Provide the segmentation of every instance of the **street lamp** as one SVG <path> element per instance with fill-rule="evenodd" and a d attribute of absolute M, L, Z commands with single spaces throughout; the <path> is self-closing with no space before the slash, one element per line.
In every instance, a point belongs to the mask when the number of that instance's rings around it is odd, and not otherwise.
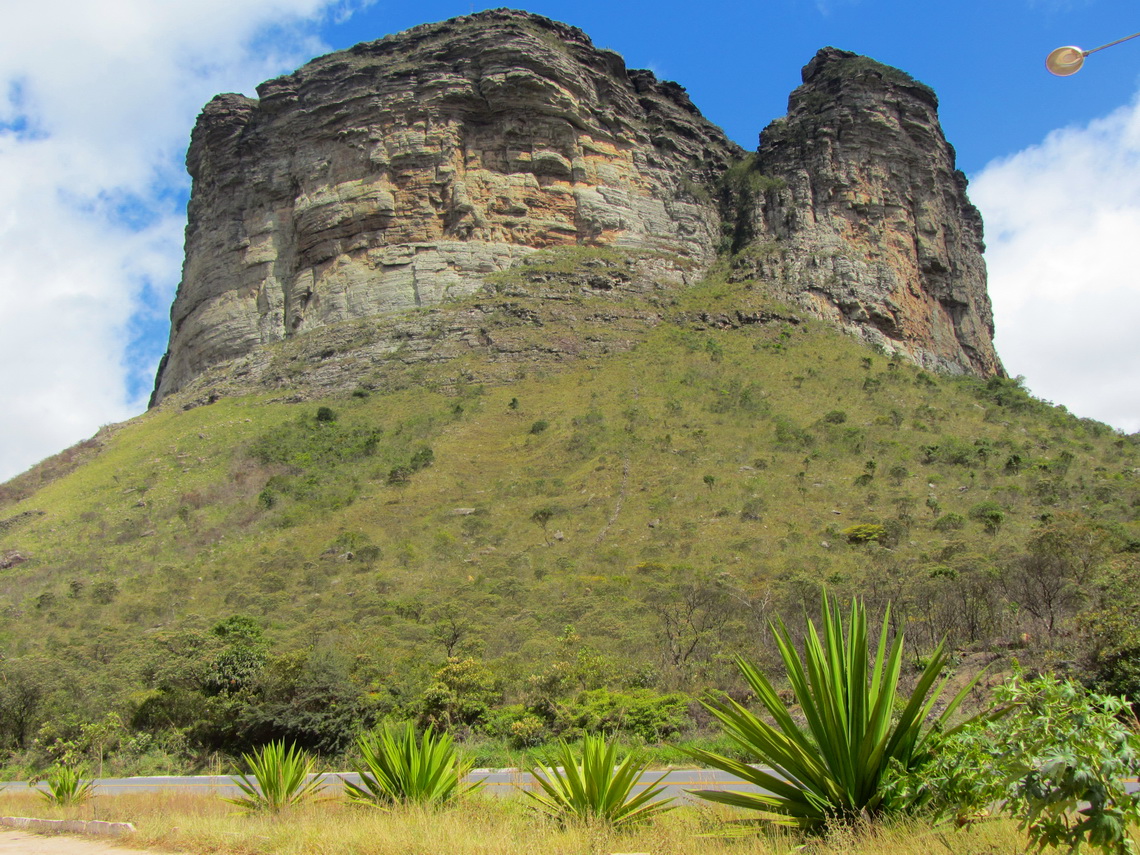
<path fill-rule="evenodd" d="M 1057 76 L 1070 76 L 1080 70 L 1083 65 L 1085 57 L 1096 52 L 1140 36 L 1140 32 L 1086 51 L 1077 46 L 1065 46 L 1057 48 L 1050 53 L 1046 60 L 1046 66 L 1049 72 Z"/>

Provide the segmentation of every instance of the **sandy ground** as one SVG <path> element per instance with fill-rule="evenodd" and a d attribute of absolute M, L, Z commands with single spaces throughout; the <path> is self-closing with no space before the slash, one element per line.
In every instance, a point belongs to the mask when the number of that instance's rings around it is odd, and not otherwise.
<path fill-rule="evenodd" d="M 38 835 L 11 829 L 0 829 L 0 855 L 162 855 L 162 853 L 119 847 L 107 841 L 96 838 L 83 838 L 66 835 Z"/>

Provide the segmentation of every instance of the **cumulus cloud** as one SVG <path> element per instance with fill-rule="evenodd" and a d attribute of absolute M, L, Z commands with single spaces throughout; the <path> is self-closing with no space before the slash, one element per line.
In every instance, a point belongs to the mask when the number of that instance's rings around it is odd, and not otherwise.
<path fill-rule="evenodd" d="M 998 349 L 1009 373 L 1025 375 L 1028 388 L 1037 396 L 1065 405 L 1075 414 L 1097 419 L 1129 432 L 1140 431 L 1140 270 L 1136 249 L 1140 226 L 1140 104 L 1139 100 L 1089 124 L 1055 131 L 1040 144 L 987 165 L 971 182 L 971 195 L 986 220 L 990 293 L 994 304 Z"/>
<path fill-rule="evenodd" d="M 15 4 L 6 11 L 0 34 L 0 352 L 0 388 L 6 401 L 0 412 L 0 480 L 15 474 L 39 459 L 93 433 L 100 424 L 123 419 L 142 411 L 162 344 L 164 320 L 180 271 L 186 179 L 182 161 L 194 117 L 205 102 L 219 91 L 250 91 L 259 81 L 291 68 L 324 48 L 311 36 L 323 15 L 343 15 L 367 0 L 162 0 L 55 0 Z"/>

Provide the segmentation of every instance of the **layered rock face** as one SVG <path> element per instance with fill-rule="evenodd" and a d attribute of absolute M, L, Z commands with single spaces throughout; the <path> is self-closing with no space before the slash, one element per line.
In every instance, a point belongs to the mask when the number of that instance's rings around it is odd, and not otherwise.
<path fill-rule="evenodd" d="M 200 115 L 186 160 L 193 180 L 183 277 L 172 311 L 172 333 L 152 403 L 208 374 L 229 373 L 246 385 L 306 384 L 306 376 L 280 374 L 265 346 L 300 334 L 329 344 L 303 348 L 317 354 L 349 354 L 339 369 L 325 364 L 311 379 L 328 392 L 338 371 L 359 379 L 398 350 L 441 361 L 482 346 L 491 360 L 512 350 L 486 334 L 484 318 L 503 315 L 503 306 L 488 301 L 418 324 L 411 311 L 475 294 L 494 298 L 487 276 L 521 264 L 536 250 L 572 245 L 626 249 L 634 264 L 607 286 L 582 286 L 620 303 L 622 295 L 680 288 L 700 277 L 719 253 L 730 253 L 732 277 L 935 370 L 984 375 L 1000 373 L 985 279 L 981 222 L 939 126 L 935 93 L 902 72 L 844 51 L 825 48 L 806 66 L 786 116 L 763 130 L 759 151 L 748 156 L 698 113 L 681 87 L 626 68 L 617 53 L 597 49 L 575 28 L 520 12 L 497 10 L 421 27 L 315 60 L 293 74 L 261 85 L 257 99 L 218 95 Z M 630 307 L 615 313 L 643 329 L 667 319 L 667 312 Z M 564 291 L 535 294 L 553 307 Z M 580 342 L 554 351 L 581 353 Z"/>
<path fill-rule="evenodd" d="M 825 48 L 803 70 L 803 84 L 790 97 L 788 115 L 765 128 L 753 168 L 763 179 L 742 225 L 752 243 L 742 252 L 744 275 L 764 278 L 771 290 L 889 350 L 901 351 L 917 363 L 940 371 L 986 375 L 1003 372 L 992 343 L 993 319 L 987 290 L 981 215 L 965 196 L 966 177 L 956 169 L 954 153 L 940 130 L 935 92 L 901 72 L 850 52 Z"/>
<path fill-rule="evenodd" d="M 291 75 L 262 84 L 257 101 L 237 95 L 220 95 L 206 106 L 194 131 L 187 161 L 193 181 L 183 278 L 172 312 L 171 343 L 157 380 L 154 401 L 182 387 L 203 370 L 276 340 L 338 322 L 411 309 L 477 291 L 484 275 L 508 267 L 534 250 L 571 243 L 667 251 L 706 265 L 714 255 L 720 219 L 695 188 L 712 183 L 740 150 L 701 116 L 680 87 L 641 71 L 627 71 L 619 54 L 596 48 L 575 28 L 523 13 L 499 10 L 421 27 L 315 60 Z"/>

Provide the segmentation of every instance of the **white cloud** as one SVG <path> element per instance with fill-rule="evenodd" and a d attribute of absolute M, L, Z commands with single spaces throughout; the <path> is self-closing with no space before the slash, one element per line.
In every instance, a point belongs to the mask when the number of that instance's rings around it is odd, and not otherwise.
<path fill-rule="evenodd" d="M 1011 374 L 1023 374 L 1033 394 L 1066 406 L 1077 415 L 1094 418 L 1130 432 L 1140 431 L 1140 265 L 1137 248 L 1140 237 L 1140 100 L 1086 126 L 1055 130 L 1041 144 L 987 165 L 971 182 L 971 196 L 982 212 L 986 223 L 990 291 L 995 311 L 998 351 Z"/>
<path fill-rule="evenodd" d="M 322 15 L 354 8 L 344 0 L 52 0 L 14 4 L 6 10 L 0 34 L 0 389 L 0 479 L 7 478 L 45 456 L 93 433 L 100 424 L 127 418 L 143 409 L 147 391 L 138 378 L 154 374 L 155 341 L 147 348 L 132 347 L 132 330 L 159 306 L 166 312 L 180 273 L 185 177 L 182 161 L 195 115 L 208 98 L 221 91 L 248 91 L 260 81 L 291 68 L 323 48 L 311 35 Z"/>

